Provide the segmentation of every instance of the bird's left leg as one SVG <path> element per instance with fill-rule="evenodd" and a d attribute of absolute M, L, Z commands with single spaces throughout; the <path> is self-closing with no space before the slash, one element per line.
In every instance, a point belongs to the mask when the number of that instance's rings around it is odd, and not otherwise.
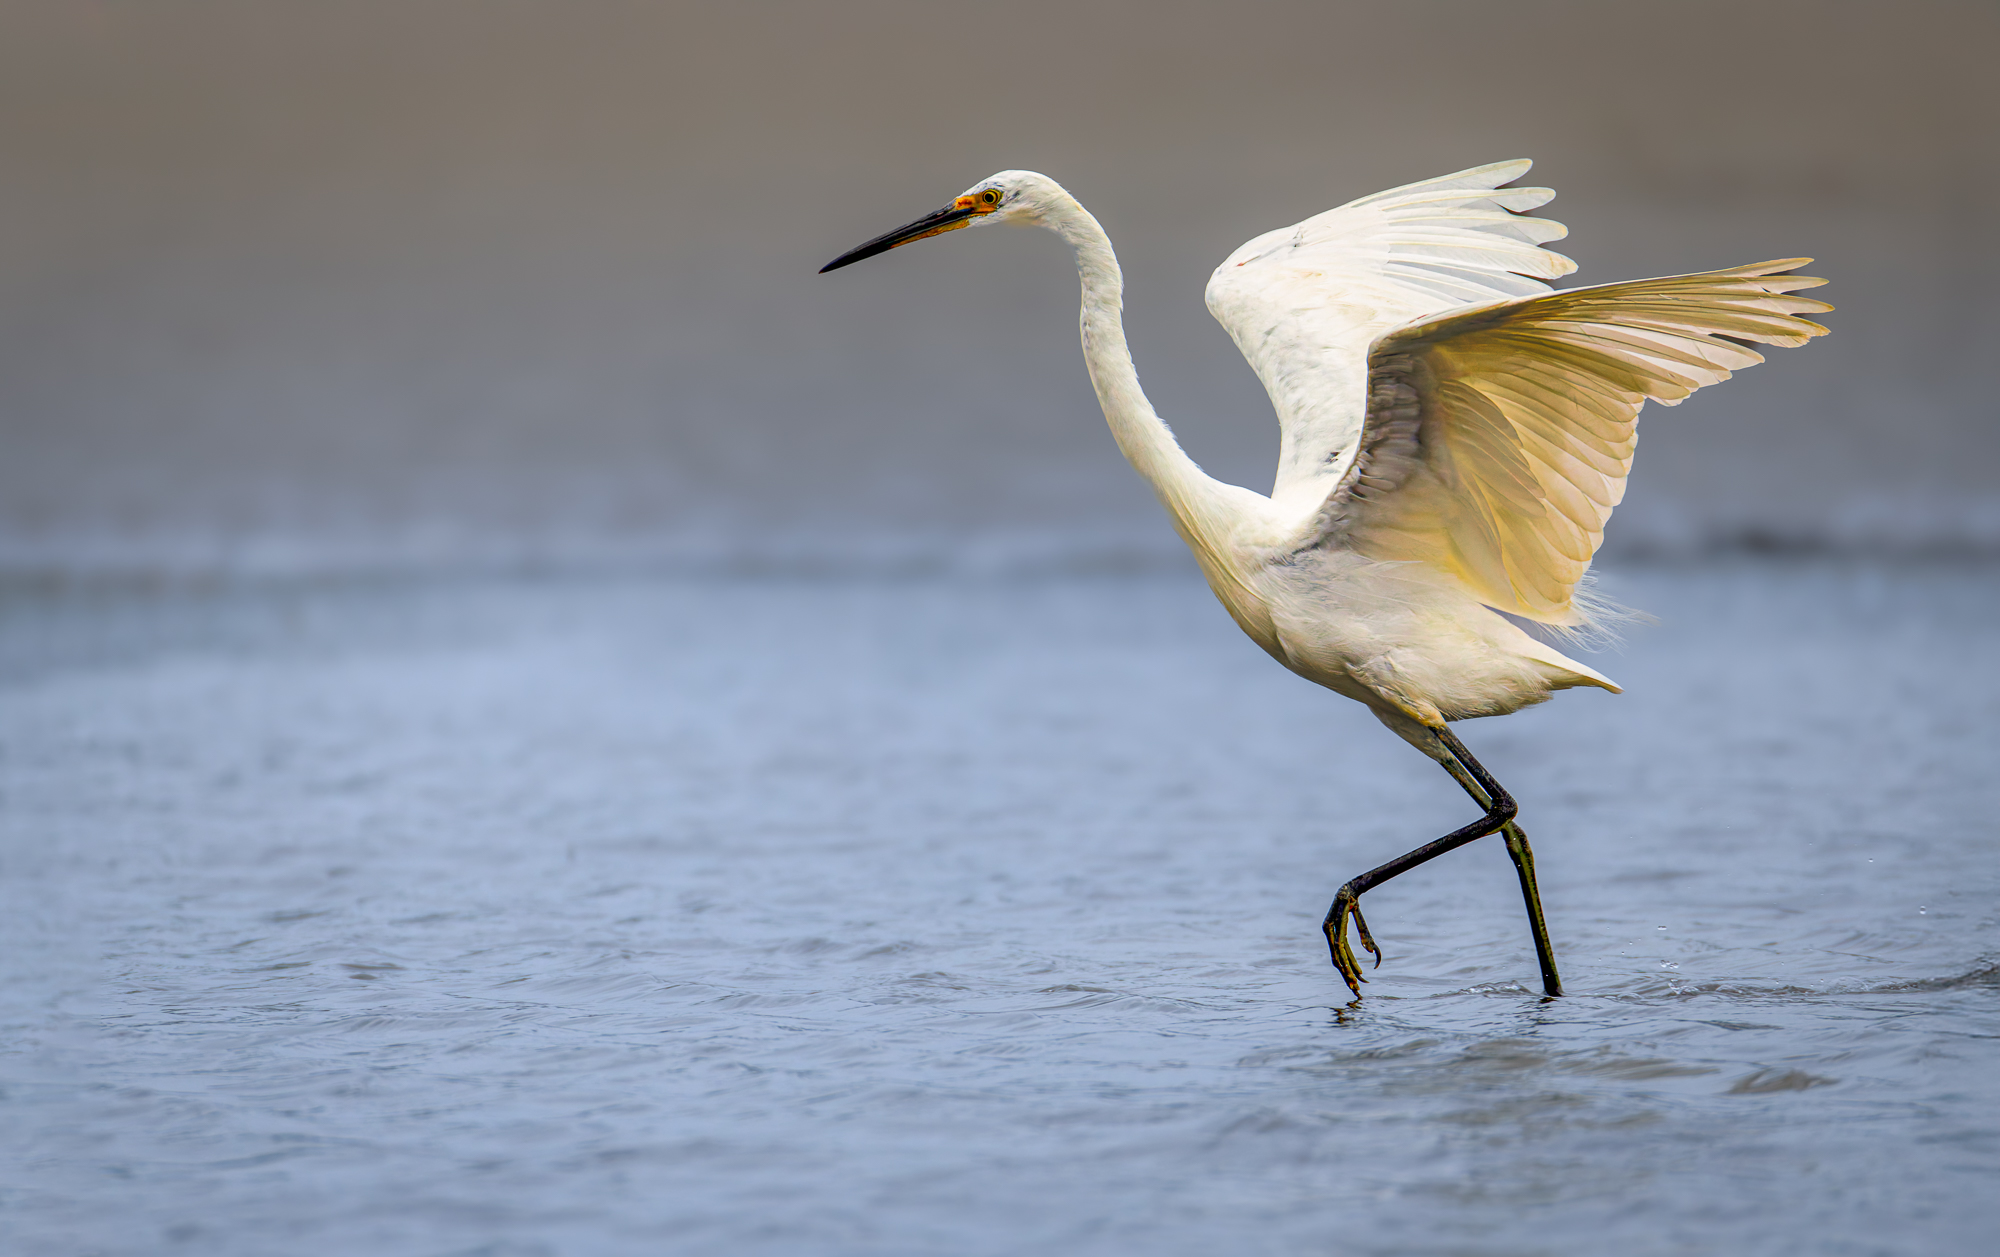
<path fill-rule="evenodd" d="M 1509 820 L 1501 830 L 1510 858 L 1515 865 L 1531 927 L 1546 996 L 1561 996 L 1562 992 L 1536 882 L 1533 853 L 1526 834 L 1515 821 Z M 1483 808 L 1490 808 L 1490 795 L 1454 755 L 1447 755 L 1439 761 L 1475 802 Z"/>
<path fill-rule="evenodd" d="M 1382 956 L 1369 934 L 1358 910 L 1358 897 L 1375 886 L 1453 849 L 1502 829 L 1513 821 L 1518 809 L 1513 799 L 1448 729 L 1439 724 L 1428 731 L 1450 755 L 1446 756 L 1464 769 L 1483 794 L 1474 796 L 1487 811 L 1481 819 L 1351 880 L 1338 891 L 1322 926 L 1332 954 L 1332 961 L 1357 998 L 1360 983 L 1366 980 L 1346 938 L 1346 919 L 1353 917 L 1364 946 L 1374 954 L 1378 968 Z"/>

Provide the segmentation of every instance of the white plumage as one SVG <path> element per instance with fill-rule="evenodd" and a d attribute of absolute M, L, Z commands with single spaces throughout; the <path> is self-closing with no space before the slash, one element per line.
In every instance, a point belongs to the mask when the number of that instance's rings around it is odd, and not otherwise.
<path fill-rule="evenodd" d="M 1524 215 L 1554 197 L 1549 189 L 1504 187 L 1531 165 L 1511 160 L 1367 196 L 1244 244 L 1213 273 L 1206 301 L 1264 384 L 1282 425 L 1278 472 L 1269 496 L 1211 479 L 1184 454 L 1141 390 L 1122 331 L 1122 274 L 1102 226 L 1055 182 L 1035 172 L 1007 171 L 976 184 L 947 208 L 842 255 L 827 271 L 929 236 L 979 223 L 1008 221 L 1051 229 L 1074 249 L 1083 290 L 1081 325 L 1086 364 L 1119 448 L 1155 489 L 1219 599 L 1252 639 L 1292 671 L 1369 706 L 1389 727 L 1442 764 L 1488 813 L 1479 821 L 1347 883 L 1324 926 L 1335 964 L 1357 993 L 1361 975 L 1345 937 L 1348 916 L 1375 951 L 1357 904 L 1361 892 L 1483 834 L 1503 831 L 1521 877 L 1548 994 L 1561 993 L 1534 883 L 1532 855 L 1508 797 L 1448 729 L 1447 721 L 1508 713 L 1576 685 L 1618 689 L 1609 679 L 1530 635 L 1501 613 L 1567 630 L 1590 621 L 1578 592 L 1632 464 L 1638 412 L 1647 399 L 1671 405 L 1763 358 L 1744 342 L 1796 346 L 1827 330 L 1798 316 L 1832 307 L 1791 293 L 1825 282 L 1787 273 L 1807 258 L 1569 290 L 1549 287 L 1576 265 L 1542 246 L 1567 234 L 1561 224 Z"/>

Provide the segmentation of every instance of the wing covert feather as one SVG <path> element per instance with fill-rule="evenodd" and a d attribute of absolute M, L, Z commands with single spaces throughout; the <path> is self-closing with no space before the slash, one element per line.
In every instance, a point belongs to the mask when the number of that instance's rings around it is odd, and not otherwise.
<path fill-rule="evenodd" d="M 1530 162 L 1510 160 L 1366 196 L 1246 243 L 1217 268 L 1207 288 L 1207 305 L 1236 342 L 1270 395 L 1283 431 L 1274 497 L 1296 501 L 1301 515 L 1309 514 L 1350 467 L 1366 413 L 1369 346 L 1382 334 L 1426 315 L 1549 292 L 1548 281 L 1575 270 L 1572 261 L 1539 246 L 1567 234 L 1559 222 L 1520 216 L 1553 198 L 1550 189 L 1499 187 L 1529 170 Z"/>
<path fill-rule="evenodd" d="M 1646 399 L 1671 404 L 1764 358 L 1743 341 L 1795 347 L 1828 330 L 1799 316 L 1833 307 L 1792 293 L 1826 281 L 1785 273 L 1810 259 L 1788 259 L 1703 273 L 1558 291 L 1453 310 L 1386 332 L 1370 348 L 1366 414 L 1352 462 L 1311 525 L 1315 545 L 1344 547 L 1380 560 L 1421 562 L 1454 578 L 1489 606 L 1558 626 L 1583 622 L 1573 594 L 1602 539 L 1604 524 L 1622 496 L 1636 441 L 1636 416 Z"/>

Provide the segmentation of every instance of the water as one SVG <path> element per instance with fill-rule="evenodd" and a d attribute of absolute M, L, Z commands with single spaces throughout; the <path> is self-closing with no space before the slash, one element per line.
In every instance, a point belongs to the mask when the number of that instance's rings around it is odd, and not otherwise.
<path fill-rule="evenodd" d="M 798 580 L 615 576 L 259 582 L 210 588 L 14 589 L 0 618 L 0 848 L 5 864 L 0 1243 L 11 1254 L 1378 1254 L 1984 1253 L 2000 1214 L 2000 972 L 1990 735 L 2000 708 L 1994 568 L 1749 564 L 1628 571 L 1613 591 L 1664 617 L 1600 663 L 1629 694 L 1584 693 L 1460 732 L 1523 802 L 1570 997 L 1543 1001 L 1504 851 L 1479 843 L 1369 895 L 1368 915 L 1389 956 L 1357 1005 L 1334 978 L 1314 929 L 1338 882 L 1471 816 L 1454 785 L 1353 706 L 1282 674 L 1186 576 Z"/>

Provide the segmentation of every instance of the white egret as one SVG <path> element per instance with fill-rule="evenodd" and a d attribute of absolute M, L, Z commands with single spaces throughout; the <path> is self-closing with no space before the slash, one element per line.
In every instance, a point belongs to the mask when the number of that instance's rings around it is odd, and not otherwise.
<path fill-rule="evenodd" d="M 1517 870 L 1548 996 L 1562 993 L 1516 803 L 1454 735 L 1447 722 L 1510 713 L 1577 685 L 1619 691 L 1613 681 L 1528 634 L 1508 616 L 1571 631 L 1592 624 L 1593 608 L 1579 589 L 1631 468 L 1637 414 L 1647 399 L 1670 405 L 1763 359 L 1744 342 L 1797 346 L 1828 329 L 1796 316 L 1833 307 L 1789 293 L 1825 282 L 1787 272 L 1811 259 L 1787 259 L 1700 273 L 1556 291 L 1548 282 L 1575 269 L 1573 261 L 1539 246 L 1567 234 L 1563 225 L 1524 215 L 1553 198 L 1552 190 L 1504 186 L 1530 169 L 1527 160 L 1498 163 L 1374 194 L 1249 241 L 1213 272 L 1206 301 L 1263 382 L 1282 424 L 1278 474 L 1269 496 L 1209 478 L 1183 451 L 1140 387 L 1122 325 L 1122 272 L 1101 224 L 1056 182 L 1036 172 L 1006 171 L 979 182 L 943 209 L 840 255 L 827 272 L 912 242 L 981 223 L 1008 222 L 1049 228 L 1073 248 L 1082 286 L 1081 334 L 1088 371 L 1119 449 L 1154 489 L 1218 598 L 1244 631 L 1289 670 L 1368 706 L 1385 725 L 1443 766 L 1485 812 L 1480 819 L 1341 886 L 1322 926 L 1335 965 L 1356 996 L 1364 976 L 1347 938 L 1348 917 L 1379 968 L 1381 957 L 1357 904 L 1368 889 L 1467 842 L 1500 831 Z"/>

